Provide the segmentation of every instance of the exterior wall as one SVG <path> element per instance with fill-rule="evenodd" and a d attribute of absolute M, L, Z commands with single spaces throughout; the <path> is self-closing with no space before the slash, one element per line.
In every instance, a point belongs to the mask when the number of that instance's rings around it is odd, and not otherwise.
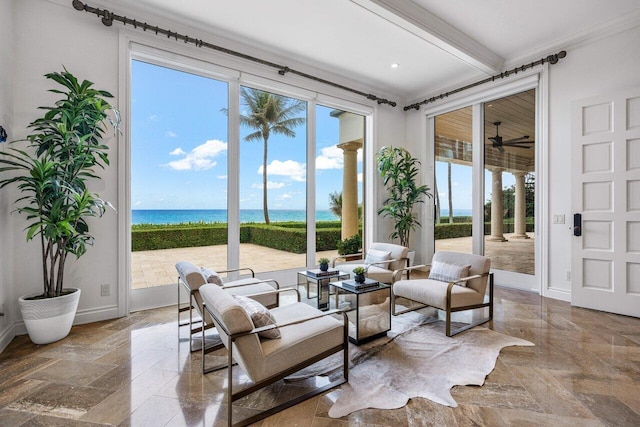
<path fill-rule="evenodd" d="M 12 305 L 8 302 L 12 300 L 13 237 L 12 229 L 8 219 L 11 208 L 11 199 L 5 190 L 0 195 L 0 311 L 4 312 L 5 316 L 0 318 L 0 351 L 7 345 L 14 336 L 12 318 L 13 320 Z M 2 70 L 0 70 L 0 123 L 8 133 L 8 140 L 13 139 L 13 16 L 14 0 L 0 2 L 0 58 L 2 58 Z M 6 143 L 0 145 L 0 151 L 6 149 Z"/>

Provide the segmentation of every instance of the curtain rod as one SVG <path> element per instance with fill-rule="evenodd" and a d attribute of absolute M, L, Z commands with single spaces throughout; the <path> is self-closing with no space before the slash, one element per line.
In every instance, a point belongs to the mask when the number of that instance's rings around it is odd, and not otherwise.
<path fill-rule="evenodd" d="M 419 110 L 421 105 L 431 103 L 445 98 L 449 96 L 460 92 L 486 83 L 495 81 L 497 79 L 502 79 L 534 67 L 534 66 L 541 65 L 547 62 L 551 64 L 555 64 L 562 58 L 566 57 L 567 52 L 563 50 L 555 54 L 549 55 L 545 58 L 526 64 L 516 67 L 511 70 L 505 71 L 487 78 L 456 89 L 424 100 L 420 102 L 403 107 L 404 112 L 412 109 Z"/>
<path fill-rule="evenodd" d="M 387 104 L 395 108 L 398 103 L 370 94 L 330 81 L 284 66 L 259 58 L 209 43 L 201 39 L 194 38 L 169 30 L 152 25 L 140 21 L 115 14 L 105 9 L 101 9 L 93 7 L 79 0 L 73 0 L 72 4 L 75 9 L 79 11 L 83 11 L 94 14 L 101 19 L 101 22 L 106 26 L 111 26 L 115 20 L 121 22 L 125 25 L 129 24 L 144 31 L 148 30 L 158 34 L 165 35 L 169 39 L 173 38 L 177 41 L 183 41 L 187 44 L 191 43 L 197 47 L 204 47 L 247 60 L 271 67 L 277 69 L 281 76 L 290 73 L 362 96 L 381 104 Z"/>

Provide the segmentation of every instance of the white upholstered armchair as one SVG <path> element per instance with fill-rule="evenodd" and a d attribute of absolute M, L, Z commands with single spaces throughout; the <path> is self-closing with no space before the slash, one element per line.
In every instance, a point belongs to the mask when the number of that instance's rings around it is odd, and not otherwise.
<path fill-rule="evenodd" d="M 405 269 L 408 265 L 408 248 L 403 246 L 389 243 L 372 243 L 368 251 L 362 254 L 341 255 L 333 259 L 333 267 L 337 268 L 341 271 L 353 273 L 351 272 L 357 267 L 361 267 L 365 268 L 367 277 L 382 283 L 391 284 L 394 270 Z M 349 261 L 345 260 L 359 255 L 360 259 Z"/>
<path fill-rule="evenodd" d="M 483 323 L 490 321 L 493 317 L 493 275 L 490 271 L 491 259 L 483 256 L 473 254 L 441 251 L 434 254 L 430 268 L 429 278 L 423 279 L 401 279 L 402 270 L 394 271 L 394 282 L 392 288 L 392 314 L 397 315 L 429 306 L 445 311 L 446 317 L 446 335 L 451 336 Z M 456 312 L 488 307 L 488 317 L 470 323 L 452 332 L 451 327 L 451 313 Z M 397 312 L 396 301 L 399 297 L 419 304 Z M 426 267 L 422 265 L 408 268 L 407 270 Z M 489 296 L 485 295 L 489 284 Z"/>

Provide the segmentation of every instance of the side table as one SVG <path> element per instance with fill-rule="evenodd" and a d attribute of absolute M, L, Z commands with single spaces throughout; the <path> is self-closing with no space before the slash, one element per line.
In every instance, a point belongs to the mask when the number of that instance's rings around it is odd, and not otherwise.
<path fill-rule="evenodd" d="M 317 298 L 317 308 L 324 311 L 328 310 L 330 305 L 329 296 L 329 282 L 340 280 L 345 280 L 349 278 L 350 274 L 334 269 L 324 276 L 319 276 L 312 273 L 316 270 L 307 270 L 298 272 L 297 279 L 297 287 L 306 286 L 307 299 L 312 299 L 309 290 L 309 285 L 315 285 L 318 293 L 313 298 Z"/>
<path fill-rule="evenodd" d="M 376 286 L 358 290 L 345 286 L 341 281 L 329 282 L 329 286 L 335 288 L 335 307 L 346 311 L 350 323 L 349 328 L 349 340 L 357 345 L 385 335 L 391 328 L 391 286 L 380 283 Z"/>

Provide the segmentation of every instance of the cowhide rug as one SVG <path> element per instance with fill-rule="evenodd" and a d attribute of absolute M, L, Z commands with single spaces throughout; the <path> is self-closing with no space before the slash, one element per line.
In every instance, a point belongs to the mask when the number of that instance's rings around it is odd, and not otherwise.
<path fill-rule="evenodd" d="M 501 349 L 508 346 L 534 346 L 529 341 L 504 335 L 485 328 L 477 327 L 450 338 L 444 335 L 444 322 L 436 322 L 418 326 L 398 335 L 381 346 L 374 347 L 370 357 L 362 357 L 350 371 L 349 382 L 343 385 L 338 399 L 329 410 L 329 415 L 334 418 L 340 418 L 358 410 L 367 408 L 396 409 L 406 405 L 409 399 L 416 397 L 426 398 L 438 403 L 453 407 L 458 405 L 449 392 L 454 385 L 483 385 L 487 375 L 494 369 L 497 358 Z"/>

